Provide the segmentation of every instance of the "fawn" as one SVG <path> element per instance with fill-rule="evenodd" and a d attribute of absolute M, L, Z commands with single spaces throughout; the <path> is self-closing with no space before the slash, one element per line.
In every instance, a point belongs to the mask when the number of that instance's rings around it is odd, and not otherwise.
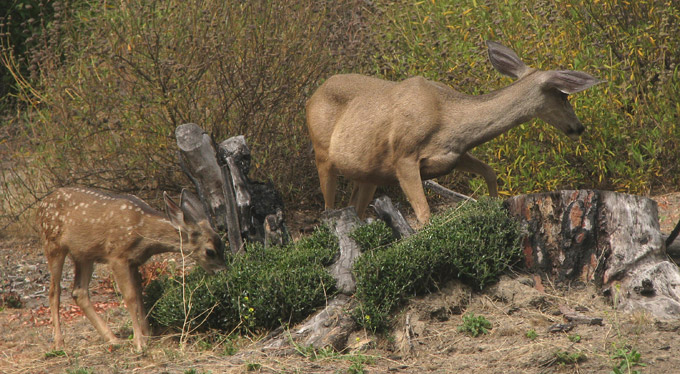
<path fill-rule="evenodd" d="M 102 336 L 113 344 L 118 343 L 118 339 L 94 309 L 89 298 L 89 284 L 94 268 L 94 263 L 108 263 L 131 316 L 136 350 L 141 350 L 151 332 L 143 306 L 141 276 L 137 268 L 154 255 L 165 252 L 183 252 L 194 258 L 209 273 L 226 268 L 223 245 L 219 235 L 212 229 L 201 202 L 187 191 L 182 191 L 179 207 L 165 192 L 164 197 L 167 216 L 155 210 L 142 200 L 132 195 L 117 195 L 92 189 L 76 188 L 60 188 L 49 195 L 42 201 L 37 212 L 37 222 L 41 235 L 51 277 L 49 293 L 49 301 L 54 331 L 54 349 L 63 349 L 64 341 L 60 328 L 59 311 L 62 272 L 66 254 L 74 261 L 75 275 L 72 295 L 76 303 Z"/>

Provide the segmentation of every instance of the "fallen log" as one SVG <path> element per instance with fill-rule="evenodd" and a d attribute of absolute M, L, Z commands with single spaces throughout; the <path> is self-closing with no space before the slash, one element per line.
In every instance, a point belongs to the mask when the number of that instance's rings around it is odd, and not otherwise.
<path fill-rule="evenodd" d="M 524 262 L 528 269 L 558 282 L 594 282 L 616 303 L 616 307 L 622 311 L 645 310 L 660 320 L 677 319 L 680 314 L 680 272 L 677 266 L 668 260 L 659 227 L 656 203 L 652 199 L 608 191 L 578 190 L 515 196 L 505 201 L 505 205 L 511 214 L 517 217 L 526 228 L 528 233 L 523 241 Z"/>

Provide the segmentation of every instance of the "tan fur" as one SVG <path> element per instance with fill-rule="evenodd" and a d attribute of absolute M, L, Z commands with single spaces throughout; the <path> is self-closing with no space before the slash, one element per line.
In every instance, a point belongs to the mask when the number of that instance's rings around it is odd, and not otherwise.
<path fill-rule="evenodd" d="M 153 209 L 143 201 L 131 195 L 114 195 L 101 191 L 79 188 L 60 188 L 41 201 L 37 214 L 37 222 L 42 238 L 51 276 L 49 300 L 54 330 L 54 349 L 63 349 L 64 342 L 60 327 L 59 314 L 62 269 L 67 254 L 75 264 L 75 277 L 72 295 L 80 308 L 102 336 L 112 343 L 118 343 L 117 339 L 101 317 L 96 313 L 89 299 L 89 283 L 96 262 L 109 264 L 132 319 L 135 346 L 140 351 L 150 331 L 142 301 L 141 278 L 137 268 L 156 253 L 182 251 L 195 258 L 200 265 L 210 272 L 225 268 L 221 241 L 197 206 L 196 200 L 182 195 L 181 209 L 165 194 L 166 206 L 170 219 Z"/>
<path fill-rule="evenodd" d="M 378 185 L 398 183 L 409 200 L 420 222 L 427 223 L 430 214 L 421 181 L 443 175 L 455 169 L 483 175 L 491 196 L 497 196 L 496 175 L 492 168 L 468 153 L 473 148 L 532 118 L 540 117 L 575 139 L 584 129 L 566 98 L 566 94 L 581 91 L 600 81 L 582 72 L 560 71 L 543 71 L 526 67 L 510 49 L 489 41 L 489 57 L 496 68 L 503 73 L 520 78 L 511 85 L 486 95 L 472 96 L 460 93 L 443 84 L 416 76 L 397 83 L 355 74 L 334 75 L 322 84 L 307 102 L 307 125 L 314 148 L 316 162 L 326 209 L 333 209 L 338 174 L 354 181 L 354 188 L 350 202 L 362 217 Z"/>

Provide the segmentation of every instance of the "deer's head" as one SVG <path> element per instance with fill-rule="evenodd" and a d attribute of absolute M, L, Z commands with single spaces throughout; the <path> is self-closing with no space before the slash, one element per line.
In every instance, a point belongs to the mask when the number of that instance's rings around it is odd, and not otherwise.
<path fill-rule="evenodd" d="M 181 195 L 179 207 L 165 192 L 164 197 L 168 217 L 174 226 L 186 234 L 187 242 L 183 244 L 185 251 L 196 260 L 201 267 L 209 273 L 213 273 L 226 268 L 224 257 L 224 246 L 220 237 L 214 230 L 210 224 L 209 219 L 200 201 L 194 195 L 184 189 Z"/>
<path fill-rule="evenodd" d="M 531 68 L 524 64 L 514 51 L 496 42 L 487 41 L 489 58 L 494 68 L 503 74 L 519 80 L 527 80 L 536 86 L 535 95 L 526 98 L 529 100 L 535 100 L 537 109 L 536 116 L 560 130 L 575 141 L 585 129 L 577 117 L 568 99 L 568 95 L 582 91 L 604 81 L 598 79 L 584 72 L 567 70 L 553 70 L 545 71 Z"/>

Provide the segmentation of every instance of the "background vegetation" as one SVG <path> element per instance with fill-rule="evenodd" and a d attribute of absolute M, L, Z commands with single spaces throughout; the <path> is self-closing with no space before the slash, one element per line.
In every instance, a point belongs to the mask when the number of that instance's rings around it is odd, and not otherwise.
<path fill-rule="evenodd" d="M 69 183 L 137 193 L 146 198 L 158 198 L 160 190 L 176 190 L 189 184 L 176 166 L 174 128 L 185 122 L 197 122 L 218 140 L 243 133 L 254 151 L 254 179 L 272 179 L 292 207 L 303 205 L 320 206 L 321 200 L 304 121 L 304 102 L 325 78 L 337 72 L 359 72 L 395 80 L 421 74 L 470 94 L 485 93 L 511 83 L 494 71 L 487 59 L 483 40 L 496 40 L 514 49 L 529 65 L 545 69 L 582 69 L 608 82 L 572 97 L 572 103 L 588 130 L 576 143 L 540 121 L 522 126 L 473 151 L 497 170 L 503 195 L 567 188 L 600 188 L 640 194 L 652 194 L 679 187 L 680 169 L 677 150 L 680 142 L 680 71 L 680 8 L 673 0 L 618 1 L 473 0 L 375 1 L 258 0 L 245 2 L 206 0 L 197 3 L 180 1 L 12 0 L 0 6 L 3 69 L 3 116 L 0 132 L 0 228 L 12 221 L 51 188 Z M 464 193 L 484 186 L 482 179 L 456 174 L 442 181 Z"/>

